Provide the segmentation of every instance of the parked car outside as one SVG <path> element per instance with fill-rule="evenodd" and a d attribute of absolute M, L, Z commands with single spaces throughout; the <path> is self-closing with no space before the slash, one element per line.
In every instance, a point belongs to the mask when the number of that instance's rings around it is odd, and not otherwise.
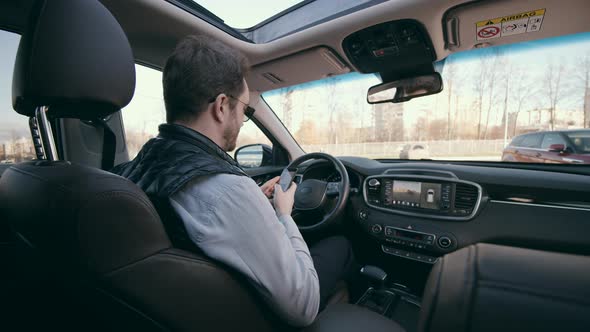
<path fill-rule="evenodd" d="M 424 144 L 405 144 L 400 152 L 399 157 L 401 159 L 418 160 L 425 159 L 429 159 L 430 155 L 428 146 Z"/>
<path fill-rule="evenodd" d="M 502 161 L 517 162 L 542 163 L 585 164 L 590 164 L 590 130 L 580 130 L 553 131 L 529 133 L 517 136 L 512 141 L 504 150 L 502 156 Z"/>

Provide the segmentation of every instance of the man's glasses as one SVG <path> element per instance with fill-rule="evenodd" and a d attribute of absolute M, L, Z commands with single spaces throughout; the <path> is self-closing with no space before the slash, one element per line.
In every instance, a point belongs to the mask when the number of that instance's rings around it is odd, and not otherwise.
<path fill-rule="evenodd" d="M 244 111 L 244 115 L 243 122 L 246 122 L 250 120 L 250 119 L 253 115 L 255 111 L 255 109 L 242 101 L 239 99 L 231 95 L 228 95 L 228 97 L 232 98 L 243 104 L 245 107 Z M 210 103 L 214 102 L 217 96 L 210 98 L 209 103 Z"/>

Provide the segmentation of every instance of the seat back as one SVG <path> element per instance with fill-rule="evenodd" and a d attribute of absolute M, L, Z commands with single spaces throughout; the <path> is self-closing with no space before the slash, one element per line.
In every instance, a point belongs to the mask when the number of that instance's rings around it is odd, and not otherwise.
<path fill-rule="evenodd" d="M 419 327 L 420 331 L 587 331 L 590 324 L 590 257 L 487 244 L 477 244 L 462 249 L 447 255 L 440 259 L 432 269 L 425 289 Z"/>
<path fill-rule="evenodd" d="M 126 179 L 104 171 L 63 161 L 38 160 L 11 166 L 0 178 L 0 210 L 19 240 L 22 249 L 21 262 L 22 283 L 13 296 L 21 304 L 12 307 L 11 322 L 18 325 L 18 330 L 46 329 L 54 324 L 61 330 L 169 330 L 190 331 L 200 330 L 233 331 L 239 329 L 266 331 L 273 329 L 273 318 L 265 313 L 257 299 L 239 276 L 201 255 L 173 248 L 157 212 L 145 194 L 134 184 Z M 42 105 L 50 119 L 65 117 L 83 119 L 97 119 L 113 113 L 127 105 L 133 94 L 135 79 L 133 55 L 125 34 L 110 12 L 96 0 L 40 0 L 35 3 L 28 28 L 22 37 L 15 66 L 13 86 L 13 105 L 18 113 L 31 117 Z"/>
<path fill-rule="evenodd" d="M 33 161 L 19 164 L 8 169 L 0 179 L 0 204 L 22 242 L 30 249 L 37 280 L 50 287 L 53 294 L 57 290 L 80 309 L 87 309 L 82 318 L 112 329 L 147 327 L 151 330 L 204 330 L 227 331 L 250 327 L 259 331 L 271 330 L 271 321 L 267 319 L 257 300 L 244 282 L 204 256 L 172 248 L 158 215 L 148 198 L 136 185 L 124 178 L 98 169 L 62 162 Z"/>

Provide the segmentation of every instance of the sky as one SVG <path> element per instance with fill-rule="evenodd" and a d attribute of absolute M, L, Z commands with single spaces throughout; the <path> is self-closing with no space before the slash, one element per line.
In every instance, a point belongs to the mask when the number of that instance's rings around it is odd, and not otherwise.
<path fill-rule="evenodd" d="M 196 0 L 197 3 L 225 21 L 226 24 L 234 28 L 249 28 L 282 11 L 302 1 L 300 0 L 254 0 L 244 1 L 202 0 Z"/>

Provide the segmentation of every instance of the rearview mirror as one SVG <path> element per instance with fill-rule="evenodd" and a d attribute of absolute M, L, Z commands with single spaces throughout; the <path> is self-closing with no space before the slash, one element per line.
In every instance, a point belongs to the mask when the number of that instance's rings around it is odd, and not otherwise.
<path fill-rule="evenodd" d="M 414 98 L 438 93 L 442 91 L 442 79 L 439 73 L 436 72 L 432 74 L 383 83 L 369 88 L 367 96 L 367 102 L 370 104 L 374 104 L 390 102 L 396 103 L 408 101 Z"/>

